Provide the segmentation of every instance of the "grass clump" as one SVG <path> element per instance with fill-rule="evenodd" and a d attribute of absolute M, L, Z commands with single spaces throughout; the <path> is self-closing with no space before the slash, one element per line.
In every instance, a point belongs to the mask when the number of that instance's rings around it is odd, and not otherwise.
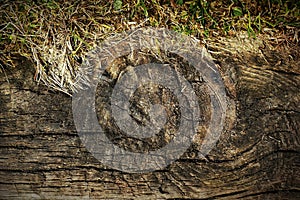
<path fill-rule="evenodd" d="M 149 1 L 141 0 L 120 0 L 98 1 L 93 2 L 73 0 L 67 1 L 41 0 L 35 1 L 31 0 L 17 1 L 3 0 L 0 7 L 0 62 L 2 71 L 16 66 L 20 56 L 25 57 L 35 63 L 36 69 L 35 79 L 55 89 L 71 94 L 75 89 L 75 78 L 77 70 L 83 61 L 87 52 L 103 41 L 108 36 L 115 33 L 141 26 L 165 27 L 200 39 L 211 39 L 228 36 L 235 37 L 238 32 L 246 31 L 248 36 L 254 38 L 261 34 L 267 35 L 271 42 L 278 42 L 278 38 L 282 43 L 293 44 L 298 44 L 300 21 L 299 13 L 300 2 L 291 0 L 265 0 L 261 1 L 239 0 L 223 0 L 219 1 L 197 0 L 153 0 Z"/>

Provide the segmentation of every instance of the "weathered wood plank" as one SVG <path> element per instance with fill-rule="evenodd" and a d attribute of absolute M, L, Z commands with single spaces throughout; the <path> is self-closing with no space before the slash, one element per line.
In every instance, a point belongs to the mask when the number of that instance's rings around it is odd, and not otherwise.
<path fill-rule="evenodd" d="M 1 199 L 132 199 L 148 199 L 185 198 L 206 199 L 210 198 L 233 199 L 241 198 L 248 199 L 295 199 L 300 198 L 300 93 L 300 75 L 296 70 L 289 72 L 286 65 L 272 66 L 258 65 L 261 61 L 253 61 L 228 60 L 224 59 L 219 63 L 224 75 L 230 78 L 231 83 L 234 87 L 237 96 L 229 94 L 234 90 L 227 85 L 229 99 L 235 103 L 236 110 L 231 112 L 228 118 L 229 122 L 217 145 L 205 159 L 196 157 L 196 148 L 191 147 L 187 153 L 174 163 L 163 170 L 141 174 L 130 174 L 111 169 L 98 162 L 85 148 L 81 143 L 76 131 L 72 116 L 72 105 L 71 98 L 61 93 L 54 92 L 41 85 L 37 86 L 31 78 L 34 74 L 25 65 L 0 75 L 0 193 Z"/>

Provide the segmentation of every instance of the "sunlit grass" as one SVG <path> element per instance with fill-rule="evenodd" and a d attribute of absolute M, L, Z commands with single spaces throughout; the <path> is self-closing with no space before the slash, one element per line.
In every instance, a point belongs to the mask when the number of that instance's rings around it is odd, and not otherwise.
<path fill-rule="evenodd" d="M 261 1 L 239 0 L 223 0 L 219 1 L 193 0 L 115 0 L 90 2 L 86 1 L 65 1 L 43 0 L 36 1 L 30 0 L 24 0 L 14 1 L 6 0 L 1 2 L 0 9 L 0 64 L 7 67 L 15 67 L 14 55 L 20 55 L 33 61 L 36 65 L 36 74 L 35 78 L 54 88 L 68 88 L 68 91 L 72 91 L 76 69 L 80 66 L 87 52 L 93 48 L 109 35 L 118 32 L 142 26 L 165 27 L 187 35 L 191 35 L 197 38 L 212 38 L 217 36 L 232 37 L 237 33 L 245 30 L 250 38 L 255 38 L 260 34 L 272 34 L 277 31 L 284 35 L 288 32 L 297 31 L 300 27 L 300 3 L 292 0 L 265 0 Z M 292 42 L 298 42 L 298 37 L 292 36 Z"/>

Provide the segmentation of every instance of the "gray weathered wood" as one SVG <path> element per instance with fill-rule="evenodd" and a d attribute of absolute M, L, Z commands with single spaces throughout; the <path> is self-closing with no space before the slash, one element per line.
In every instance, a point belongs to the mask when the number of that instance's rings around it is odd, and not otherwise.
<path fill-rule="evenodd" d="M 221 56 L 216 58 L 219 62 L 228 91 L 228 99 L 235 103 L 236 110 L 229 112 L 227 125 L 217 145 L 205 159 L 200 159 L 194 156 L 194 146 L 180 159 L 163 170 L 142 174 L 130 174 L 111 169 L 98 162 L 82 145 L 77 134 L 72 117 L 72 98 L 62 93 L 52 91 L 42 85 L 38 85 L 32 80 L 33 72 L 28 64 L 24 63 L 14 70 L 7 70 L 0 75 L 0 199 L 142 199 L 188 198 L 203 199 L 235 199 L 239 198 L 248 199 L 295 199 L 300 198 L 300 93 L 300 80 L 299 65 L 295 62 L 276 64 L 278 60 L 272 60 L 268 57 L 269 64 L 252 55 L 243 61 L 237 57 L 225 58 Z"/>

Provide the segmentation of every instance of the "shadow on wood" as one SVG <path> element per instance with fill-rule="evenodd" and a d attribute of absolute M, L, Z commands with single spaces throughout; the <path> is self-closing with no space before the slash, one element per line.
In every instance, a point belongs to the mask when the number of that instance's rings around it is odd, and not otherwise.
<path fill-rule="evenodd" d="M 38 85 L 32 80 L 33 74 L 28 63 L 24 63 L 12 71 L 6 71 L 0 75 L 0 143 L 1 150 L 0 165 L 0 191 L 1 199 L 131 199 L 163 199 L 167 198 L 224 199 L 295 199 L 300 198 L 300 107 L 300 82 L 299 65 L 287 63 L 278 63 L 279 53 L 268 58 L 268 63 L 255 55 L 244 56 L 242 60 L 236 57 L 216 56 L 227 88 L 228 98 L 232 103 L 234 112 L 229 112 L 227 125 L 215 148 L 204 158 L 196 158 L 197 144 L 193 145 L 181 158 L 163 170 L 141 174 L 131 174 L 111 169 L 97 161 L 82 145 L 75 128 L 72 115 L 72 99 L 64 94 L 52 91 L 42 85 Z"/>

